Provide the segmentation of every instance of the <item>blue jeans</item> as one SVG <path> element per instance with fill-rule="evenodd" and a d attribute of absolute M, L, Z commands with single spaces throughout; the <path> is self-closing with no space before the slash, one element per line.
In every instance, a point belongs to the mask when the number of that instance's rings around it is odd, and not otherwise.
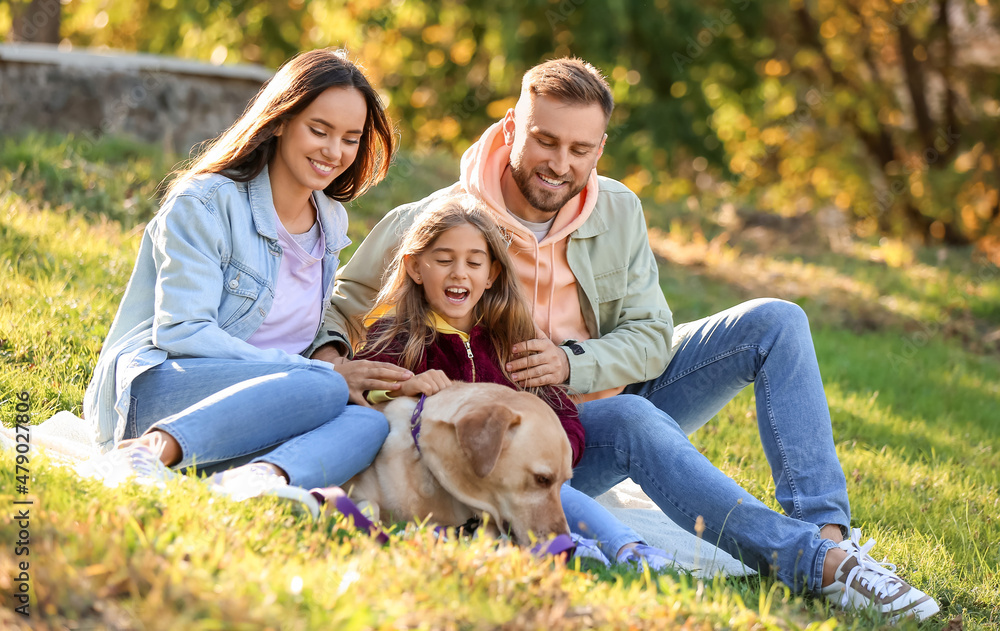
<path fill-rule="evenodd" d="M 364 407 L 348 404 L 348 386 L 336 370 L 315 364 L 287 364 L 239 360 L 195 358 L 170 360 L 143 373 L 133 381 L 125 438 L 137 437 L 154 427 L 175 437 L 182 450 L 182 459 L 174 468 L 196 465 L 202 471 L 225 469 L 250 461 L 265 461 L 281 467 L 289 476 L 290 484 L 307 488 L 342 484 L 371 463 L 388 434 L 388 422 L 382 413 Z"/>
<path fill-rule="evenodd" d="M 834 447 L 830 416 L 806 316 L 796 304 L 765 298 L 751 301 L 707 318 L 678 326 L 675 331 L 675 354 L 664 373 L 653 380 L 628 386 L 622 395 L 580 405 L 580 417 L 586 431 L 585 451 L 571 481 L 573 486 L 594 497 L 629 477 L 676 523 L 693 534 L 698 516 L 704 519 L 704 538 L 752 567 L 771 572 L 794 589 L 820 590 L 824 557 L 834 542 L 819 537 L 819 527 L 831 523 L 847 529 L 851 517 L 845 478 Z M 776 486 L 776 498 L 786 514 L 773 511 L 720 471 L 695 448 L 686 436 L 701 427 L 741 390 L 752 382 L 755 391 L 759 434 Z"/>

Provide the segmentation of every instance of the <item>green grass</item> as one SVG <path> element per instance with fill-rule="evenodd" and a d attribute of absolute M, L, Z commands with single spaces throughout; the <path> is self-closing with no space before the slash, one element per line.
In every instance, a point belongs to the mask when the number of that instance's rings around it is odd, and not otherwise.
<path fill-rule="evenodd" d="M 0 627 L 193 629 L 540 628 L 872 629 L 880 625 L 871 615 L 847 615 L 830 610 L 821 601 L 788 593 L 779 583 L 755 577 L 700 581 L 684 575 L 650 576 L 534 560 L 521 551 L 482 540 L 441 543 L 416 526 L 396 533 L 384 549 L 330 520 L 312 523 L 270 500 L 236 504 L 216 499 L 191 480 L 159 489 L 136 486 L 111 490 L 76 478 L 70 470 L 35 454 L 30 462 L 32 619 L 12 614 L 18 529 L 10 510 L 0 511 Z M 1000 624 L 1000 442 L 997 432 L 1000 368 L 994 355 L 971 353 L 959 329 L 947 326 L 913 328 L 924 317 L 996 327 L 1000 305 L 997 275 L 975 281 L 980 265 L 961 262 L 969 253 L 955 252 L 942 264 L 922 256 L 908 271 L 827 252 L 803 259 L 808 279 L 834 273 L 875 286 L 881 300 L 917 305 L 910 320 L 885 319 L 885 326 L 853 327 L 850 309 L 832 319 L 838 296 L 797 298 L 814 322 L 814 338 L 832 412 L 837 447 L 850 486 L 854 524 L 879 542 L 872 554 L 890 558 L 911 583 L 937 596 L 945 612 L 923 625 L 908 623 L 901 628 L 939 629 L 962 612 L 966 629 L 991 629 Z M 150 149 L 114 139 L 97 143 L 33 134 L 0 145 L 0 419 L 10 427 L 15 419 L 14 392 L 30 392 L 33 421 L 38 423 L 63 408 L 80 414 L 83 392 L 131 270 L 142 224 L 154 212 L 156 185 L 173 164 Z M 773 507 L 773 483 L 757 439 L 752 391 L 745 390 L 692 439 L 709 459 Z M 662 283 L 678 322 L 699 318 L 755 294 L 709 264 L 691 268 L 669 263 L 660 268 Z M 356 243 L 389 206 L 419 197 L 454 180 L 455 162 L 434 156 L 408 156 L 401 161 L 410 177 L 394 176 L 349 209 Z M 15 463 L 9 451 L 0 456 L 0 503 L 9 508 L 15 496 Z M 769 260 L 781 274 L 802 272 L 781 266 L 793 255 L 776 253 Z"/>

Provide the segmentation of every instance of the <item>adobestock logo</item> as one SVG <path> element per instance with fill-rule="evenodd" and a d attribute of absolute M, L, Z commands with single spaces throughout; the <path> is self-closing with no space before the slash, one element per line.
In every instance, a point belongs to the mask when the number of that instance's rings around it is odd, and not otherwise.
<path fill-rule="evenodd" d="M 672 58 L 678 71 L 683 71 L 686 65 L 690 65 L 703 54 L 707 48 L 711 46 L 724 31 L 726 26 L 733 24 L 737 20 L 735 15 L 731 9 L 723 9 L 716 18 L 705 18 L 702 23 L 704 27 L 694 37 L 690 36 L 686 38 L 687 45 L 684 51 L 686 55 L 679 52 L 674 52 Z M 751 4 L 751 0 L 743 0 L 734 3 L 739 11 L 745 11 Z"/>

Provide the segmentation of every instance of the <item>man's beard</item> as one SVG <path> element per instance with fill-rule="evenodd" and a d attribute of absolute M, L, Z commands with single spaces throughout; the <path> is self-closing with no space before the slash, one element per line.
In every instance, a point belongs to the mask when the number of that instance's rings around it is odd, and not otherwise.
<path fill-rule="evenodd" d="M 536 171 L 527 172 L 512 160 L 509 167 L 512 176 L 522 195 L 532 207 L 541 212 L 548 213 L 556 213 L 571 199 L 577 195 L 585 188 L 587 180 L 574 187 L 570 187 L 566 193 L 561 194 L 555 191 L 547 191 L 538 183 L 534 181 Z M 540 174 L 551 179 L 560 179 L 553 174 L 545 173 Z"/>

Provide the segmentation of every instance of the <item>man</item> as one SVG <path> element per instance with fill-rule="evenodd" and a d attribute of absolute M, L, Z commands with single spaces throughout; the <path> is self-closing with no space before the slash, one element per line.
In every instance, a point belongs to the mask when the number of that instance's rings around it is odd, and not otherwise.
<path fill-rule="evenodd" d="M 661 289 L 640 203 L 624 185 L 596 174 L 614 101 L 606 82 L 597 69 L 578 59 L 559 59 L 536 66 L 525 75 L 519 101 L 463 155 L 460 182 L 425 199 L 391 211 L 368 236 L 338 278 L 336 295 L 325 319 L 331 344 L 319 352 L 331 359 L 361 337 L 361 321 L 380 285 L 380 274 L 411 219 L 435 197 L 465 191 L 482 200 L 505 231 L 522 286 L 532 304 L 539 336 L 514 346 L 524 356 L 507 366 L 515 380 L 526 386 L 565 384 L 580 397 L 580 416 L 587 433 L 583 460 L 574 471 L 573 486 L 594 497 L 630 476 L 672 520 L 693 533 L 699 516 L 703 519 L 704 537 L 747 563 L 772 572 L 795 590 L 804 586 L 844 607 L 874 607 L 894 619 L 909 615 L 922 619 L 939 611 L 936 602 L 875 562 L 856 538 L 843 540 L 851 522 L 845 479 L 834 448 L 830 417 L 805 313 L 793 303 L 758 299 L 702 320 L 675 327 Z M 776 497 L 787 515 L 772 511 L 703 458 L 685 436 L 711 419 L 732 397 L 750 383 L 755 385 L 760 436 L 776 483 Z"/>

